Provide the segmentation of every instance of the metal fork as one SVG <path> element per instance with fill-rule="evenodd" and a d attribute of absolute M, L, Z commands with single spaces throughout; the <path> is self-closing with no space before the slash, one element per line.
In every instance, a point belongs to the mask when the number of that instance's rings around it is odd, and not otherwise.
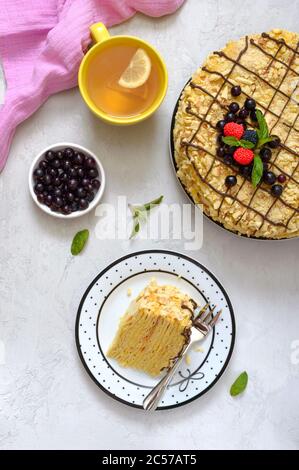
<path fill-rule="evenodd" d="M 143 401 L 143 408 L 148 411 L 150 410 L 154 411 L 157 407 L 161 398 L 171 381 L 182 360 L 185 355 L 195 342 L 202 340 L 213 329 L 221 314 L 221 310 L 216 313 L 213 318 L 213 313 L 216 307 L 211 308 L 208 302 L 203 308 L 196 307 L 193 313 L 193 324 L 191 328 L 190 342 L 185 346 L 177 360 L 170 368 L 166 374 L 151 391 Z"/>

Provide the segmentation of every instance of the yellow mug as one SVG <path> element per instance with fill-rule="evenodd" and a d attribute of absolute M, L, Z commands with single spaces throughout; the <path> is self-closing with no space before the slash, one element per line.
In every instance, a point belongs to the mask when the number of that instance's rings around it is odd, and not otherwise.
<path fill-rule="evenodd" d="M 86 104 L 94 114 L 103 120 L 109 123 L 119 125 L 126 125 L 135 124 L 146 119 L 156 111 L 164 99 L 167 90 L 168 80 L 168 76 L 166 66 L 160 54 L 148 43 L 136 37 L 123 35 L 115 36 L 111 36 L 103 23 L 95 23 L 90 28 L 91 34 L 94 44 L 86 54 L 82 61 L 79 69 L 78 80 L 80 92 Z M 95 105 L 88 92 L 87 81 L 89 65 L 92 59 L 107 48 L 113 45 L 125 44 L 136 46 L 138 48 L 142 48 L 151 55 L 155 57 L 158 66 L 159 76 L 159 90 L 152 104 L 144 111 L 137 115 L 125 117 L 121 116 L 112 116 L 105 112 Z"/>

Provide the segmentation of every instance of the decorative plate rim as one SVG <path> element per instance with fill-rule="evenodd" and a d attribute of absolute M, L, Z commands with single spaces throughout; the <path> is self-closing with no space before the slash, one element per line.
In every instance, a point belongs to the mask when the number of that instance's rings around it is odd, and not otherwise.
<path fill-rule="evenodd" d="M 225 289 L 222 284 L 214 274 L 197 260 L 177 251 L 162 249 L 149 249 L 129 253 L 115 260 L 103 269 L 91 282 L 86 289 L 82 297 L 77 310 L 75 325 L 75 338 L 77 351 L 80 359 L 87 373 L 94 383 L 107 395 L 113 399 L 130 407 L 143 410 L 142 406 L 135 403 L 131 403 L 113 394 L 99 383 L 93 375 L 88 367 L 81 351 L 79 339 L 79 326 L 81 310 L 87 296 L 90 291 L 95 284 L 106 272 L 117 264 L 132 257 L 144 254 L 156 253 L 174 255 L 181 257 L 202 269 L 214 280 L 221 289 L 226 299 L 231 318 L 232 330 L 230 347 L 225 361 L 221 370 L 215 378 L 204 390 L 185 401 L 171 405 L 167 405 L 162 407 L 158 407 L 156 411 L 162 411 L 179 407 L 188 404 L 206 394 L 218 381 L 222 376 L 227 368 L 234 349 L 236 333 L 236 325 L 233 307 L 229 297 Z"/>
<path fill-rule="evenodd" d="M 191 77 L 185 84 L 181 91 L 174 107 L 170 123 L 169 142 L 169 150 L 170 158 L 172 165 L 176 178 L 179 183 L 181 188 L 190 201 L 196 208 L 200 210 L 177 175 L 177 166 L 174 155 L 174 150 L 173 133 L 175 122 L 175 118 L 183 91 L 193 78 Z M 227 229 L 224 225 L 219 222 L 215 221 L 212 217 L 208 216 L 203 210 L 202 212 L 204 217 L 217 226 L 222 229 L 231 234 L 240 238 L 253 240 L 260 241 L 270 241 L 275 242 L 295 240 L 299 238 L 299 236 L 295 237 L 285 237 L 280 239 L 276 239 L 261 237 L 247 236 L 244 234 L 239 234 L 235 231 Z"/>

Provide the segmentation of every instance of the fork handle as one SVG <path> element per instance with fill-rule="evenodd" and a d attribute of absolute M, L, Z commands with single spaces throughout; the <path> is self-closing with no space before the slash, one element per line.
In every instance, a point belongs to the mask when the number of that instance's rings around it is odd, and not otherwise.
<path fill-rule="evenodd" d="M 179 357 L 166 374 L 151 391 L 146 397 L 143 402 L 143 406 L 144 410 L 150 411 L 150 410 L 154 411 L 158 406 L 161 397 L 164 393 L 167 387 L 171 381 L 177 369 L 181 363 L 184 356 L 187 352 L 191 345 L 190 342 L 184 349 Z"/>

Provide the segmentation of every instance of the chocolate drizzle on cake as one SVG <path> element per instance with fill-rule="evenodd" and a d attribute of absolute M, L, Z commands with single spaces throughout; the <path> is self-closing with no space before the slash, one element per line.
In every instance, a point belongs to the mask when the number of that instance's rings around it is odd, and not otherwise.
<path fill-rule="evenodd" d="M 277 161 L 279 155 L 282 149 L 292 155 L 298 156 L 298 153 L 288 147 L 287 142 L 291 132 L 299 132 L 299 130 L 296 126 L 299 116 L 299 111 L 292 124 L 285 122 L 283 114 L 288 104 L 295 99 L 292 96 L 298 87 L 298 82 L 290 95 L 286 94 L 281 88 L 289 72 L 299 75 L 292 66 L 298 52 L 299 44 L 294 48 L 287 44 L 285 40 L 275 38 L 266 33 L 262 33 L 261 37 L 274 42 L 279 46 L 275 54 L 273 55 L 264 50 L 262 46 L 258 44 L 252 39 L 245 38 L 245 45 L 235 60 L 222 51 L 217 51 L 214 53 L 232 63 L 232 67 L 226 76 L 217 71 L 211 70 L 206 67 L 202 67 L 202 70 L 209 74 L 215 74 L 222 78 L 222 82 L 215 96 L 203 87 L 191 81 L 189 85 L 192 88 L 197 88 L 212 99 L 205 114 L 201 116 L 188 104 L 185 110 L 187 114 L 196 117 L 199 121 L 198 127 L 188 141 L 183 140 L 181 144 L 185 149 L 186 156 L 200 179 L 204 183 L 211 189 L 221 196 L 222 198 L 218 211 L 218 216 L 226 198 L 233 200 L 233 205 L 236 201 L 244 208 L 236 223 L 240 222 L 248 210 L 251 210 L 261 218 L 261 223 L 254 233 L 258 232 L 266 222 L 274 226 L 280 226 L 288 229 L 290 223 L 294 216 L 299 213 L 299 209 L 288 203 L 280 196 L 276 198 L 273 197 L 273 201 L 265 214 L 251 205 L 258 191 L 263 191 L 269 194 L 271 192 L 262 186 L 264 185 L 258 185 L 253 192 L 250 201 L 246 203 L 240 199 L 239 194 L 247 180 L 244 176 L 243 180 L 236 193 L 232 193 L 229 189 L 226 191 L 222 191 L 215 187 L 207 178 L 213 169 L 216 161 L 224 162 L 223 160 L 215 154 L 198 144 L 194 142 L 203 124 L 207 125 L 216 130 L 216 126 L 208 120 L 208 117 L 213 105 L 217 104 L 222 109 L 228 110 L 228 107 L 222 102 L 220 97 L 224 86 L 229 85 L 233 86 L 236 84 L 229 79 L 236 67 L 240 67 L 247 72 L 261 80 L 274 91 L 270 101 L 266 107 L 263 104 L 256 101 L 257 105 L 264 110 L 264 114 L 270 113 L 276 119 L 270 131 L 270 134 L 278 123 L 284 125 L 287 129 L 287 134 L 284 142 L 281 142 L 277 152 L 272 161 L 269 162 L 270 166 L 277 169 L 280 173 L 285 175 L 293 183 L 299 186 L 299 182 L 295 176 L 299 166 L 299 158 L 297 164 L 289 174 L 281 168 Z M 285 67 L 285 71 L 277 87 L 243 64 L 241 60 L 248 50 L 249 44 L 257 48 L 269 58 L 268 70 L 277 61 Z M 191 147 L 209 155 L 213 158 L 210 168 L 204 176 L 197 167 L 193 157 L 190 152 Z M 278 200 L 287 208 L 293 212 L 286 222 L 277 222 L 271 218 L 271 211 L 274 207 Z M 278 94 L 284 98 L 285 102 L 280 114 L 275 113 L 271 108 L 273 101 Z M 277 56 L 283 47 L 287 48 L 292 54 L 287 64 L 277 57 Z M 242 94 L 248 98 L 250 96 L 243 91 Z"/>
<path fill-rule="evenodd" d="M 191 298 L 190 297 L 189 302 L 192 304 L 193 308 L 192 310 L 188 305 L 183 302 L 181 305 L 181 308 L 184 309 L 188 310 L 189 311 L 191 315 L 190 314 L 190 319 L 193 319 L 194 311 L 198 306 L 198 304 L 194 301 L 195 300 Z"/>
<path fill-rule="evenodd" d="M 186 327 L 182 333 L 185 339 L 184 343 L 181 349 L 177 355 L 176 356 L 171 358 L 169 362 L 169 366 L 160 370 L 168 369 L 176 362 L 179 357 L 181 357 L 184 352 L 190 341 L 191 333 L 191 327 Z M 182 302 L 181 307 L 182 309 L 187 310 L 190 312 L 190 320 L 193 320 L 194 310 L 198 305 L 197 304 L 191 297 L 188 301 L 193 305 L 193 309 L 190 308 L 186 303 Z"/>

